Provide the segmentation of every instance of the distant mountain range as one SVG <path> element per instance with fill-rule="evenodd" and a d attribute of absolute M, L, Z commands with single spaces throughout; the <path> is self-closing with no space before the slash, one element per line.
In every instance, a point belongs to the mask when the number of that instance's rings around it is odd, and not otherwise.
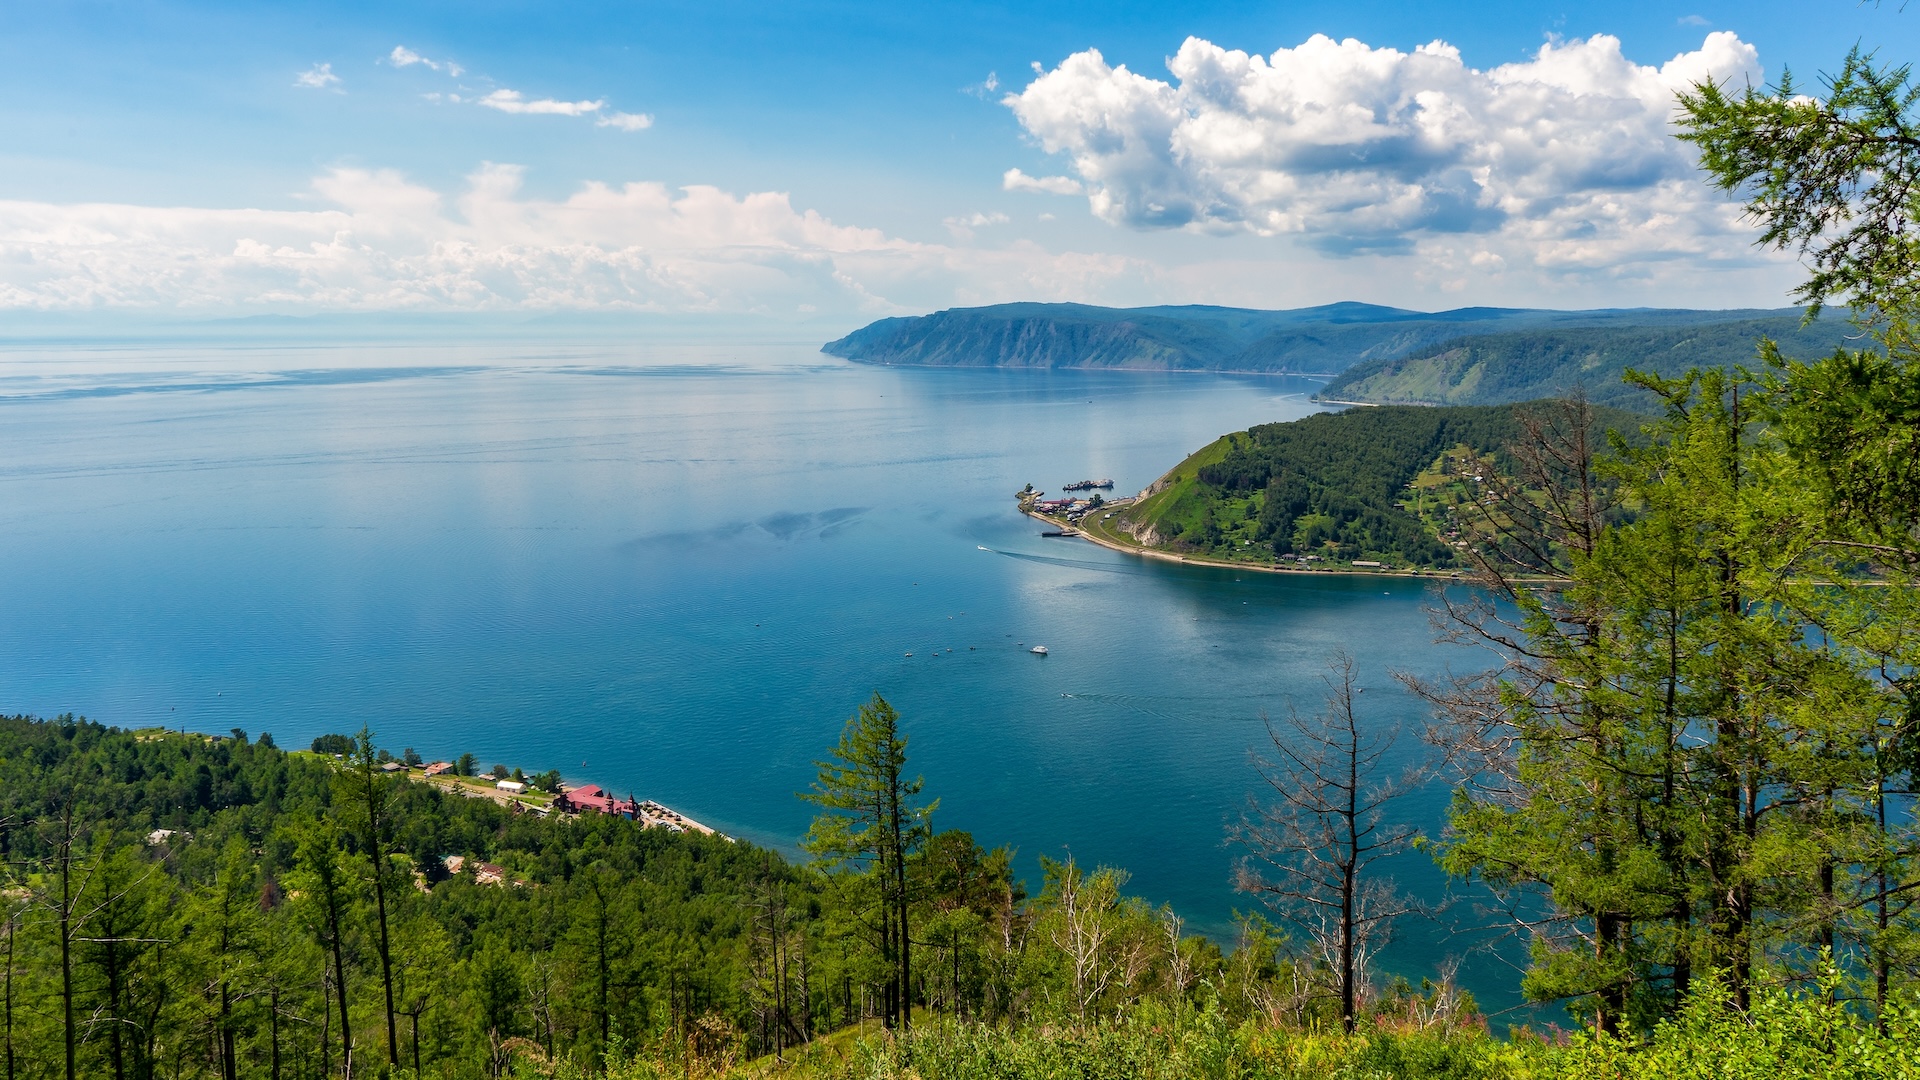
<path fill-rule="evenodd" d="M 1774 338 L 1789 357 L 1807 359 L 1830 353 L 1856 331 L 1845 319 L 1828 317 L 1803 327 L 1797 312 L 1787 315 L 1680 326 L 1557 327 L 1466 336 L 1415 350 L 1401 357 L 1373 359 L 1349 367 L 1318 393 L 1319 399 L 1380 404 L 1475 405 L 1507 404 L 1563 394 L 1577 385 L 1593 402 L 1638 410 L 1654 404 L 1650 395 L 1621 381 L 1627 368 L 1668 376 L 1678 375 L 1693 367 L 1724 368 L 1755 363 L 1757 339 Z"/>
<path fill-rule="evenodd" d="M 1797 309 L 1606 309 L 1582 311 L 1474 307 L 1431 313 L 1349 302 L 1292 310 L 1272 311 L 1204 306 L 1172 306 L 1117 309 L 1085 305 L 1025 303 L 945 310 L 924 316 L 882 319 L 822 347 L 830 355 L 871 363 L 921 366 L 1193 370 L 1340 375 L 1320 396 L 1347 401 L 1491 405 L 1553 394 L 1580 383 L 1597 399 L 1627 404 L 1635 392 L 1618 386 L 1621 371 L 1630 366 L 1664 372 L 1752 360 L 1755 340 L 1764 334 L 1776 337 L 1796 356 L 1832 350 L 1849 328 L 1841 318 L 1824 318 L 1802 331 Z"/>

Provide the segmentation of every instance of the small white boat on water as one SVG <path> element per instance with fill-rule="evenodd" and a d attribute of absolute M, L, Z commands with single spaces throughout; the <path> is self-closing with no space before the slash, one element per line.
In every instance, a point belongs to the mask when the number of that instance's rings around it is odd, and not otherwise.
<path fill-rule="evenodd" d="M 1042 645 L 1037 645 L 1030 649 L 1030 652 L 1035 655 L 1044 656 L 1048 655 L 1048 650 L 1046 646 Z"/>

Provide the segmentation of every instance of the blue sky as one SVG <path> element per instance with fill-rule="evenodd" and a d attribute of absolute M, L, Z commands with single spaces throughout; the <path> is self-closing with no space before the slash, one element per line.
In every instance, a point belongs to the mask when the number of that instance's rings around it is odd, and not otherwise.
<path fill-rule="evenodd" d="M 1772 305 L 1796 276 L 1791 265 L 1749 251 L 1658 140 L 1647 72 L 1694 51 L 1715 75 L 1817 75 L 1857 42 L 1893 60 L 1916 56 L 1917 18 L 1892 7 L 1818 1 L 1788 5 L 1216 4 L 15 4 L 0 12 L 1 244 L 15 250 L 0 277 L 0 308 L 206 313 L 354 310 L 637 310 L 845 320 L 953 304 L 1017 298 L 1292 305 L 1350 298 L 1433 309 L 1463 303 Z M 1384 118 L 1372 136 L 1326 118 L 1342 109 Z M 1408 151 L 1407 133 L 1450 115 L 1445 136 Z M 1297 50 L 1247 73 L 1231 55 Z M 1301 49 L 1317 33 L 1367 50 Z M 1458 56 L 1406 58 L 1436 40 Z M 593 183 L 629 198 L 583 198 Z M 1514 86 L 1552 85 L 1552 101 Z"/>

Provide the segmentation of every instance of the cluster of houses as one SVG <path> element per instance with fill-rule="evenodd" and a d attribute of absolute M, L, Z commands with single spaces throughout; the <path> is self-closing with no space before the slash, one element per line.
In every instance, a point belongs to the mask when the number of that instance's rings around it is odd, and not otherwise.
<path fill-rule="evenodd" d="M 1034 510 L 1049 515 L 1064 514 L 1069 522 L 1076 522 L 1086 513 L 1100 504 L 1088 499 L 1063 498 L 1054 500 L 1036 500 L 1033 504 Z"/>
<path fill-rule="evenodd" d="M 631 795 L 621 798 L 595 784 L 586 784 L 576 787 L 562 787 L 548 804 L 512 800 L 511 804 L 516 811 L 525 810 L 544 815 L 556 811 L 567 814 L 593 813 L 615 815 L 638 821 L 645 827 L 666 829 L 673 832 L 695 832 L 707 835 L 719 835 L 713 829 L 652 800 L 640 801 Z M 523 795 L 530 786 L 522 780 L 496 779 L 493 786 L 498 792 L 508 795 Z M 426 765 L 422 771 L 427 779 L 452 774 L 455 767 L 451 762 L 437 761 Z M 482 798 L 482 793 L 460 785 L 459 790 L 464 794 Z M 398 770 L 406 767 L 397 764 L 387 767 Z"/>

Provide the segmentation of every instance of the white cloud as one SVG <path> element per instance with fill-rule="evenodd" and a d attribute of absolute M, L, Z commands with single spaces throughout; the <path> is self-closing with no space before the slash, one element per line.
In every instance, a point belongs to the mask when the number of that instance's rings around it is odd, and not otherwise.
<path fill-rule="evenodd" d="M 297 74 L 294 86 L 325 90 L 338 88 L 342 80 L 332 72 L 330 63 L 319 63 L 304 72 Z"/>
<path fill-rule="evenodd" d="M 990 71 L 982 82 L 961 88 L 961 92 L 984 100 L 999 89 L 1000 83 L 996 71 Z"/>
<path fill-rule="evenodd" d="M 1263 58 L 1190 37 L 1168 63 L 1173 82 L 1138 75 L 1090 50 L 1073 55 L 1003 101 L 1045 150 L 1067 156 L 1097 217 L 1126 227 L 1265 236 L 1292 234 L 1325 253 L 1419 253 L 1441 277 L 1487 253 L 1509 268 L 1530 266 L 1554 273 L 1620 272 L 1627 264 L 1668 261 L 1752 263 L 1751 234 L 1725 199 L 1701 182 L 1686 146 L 1672 138 L 1676 92 L 1702 79 L 1759 80 L 1758 52 L 1731 33 L 1719 32 L 1658 68 L 1631 63 L 1614 37 L 1549 42 L 1530 60 L 1481 71 L 1465 66 L 1457 49 L 1438 41 L 1407 52 L 1318 36 Z M 1009 190 L 1069 191 L 1065 178 L 1036 179 L 1009 169 L 1003 185 Z"/>
<path fill-rule="evenodd" d="M 1064 176 L 1032 177 L 1015 167 L 1003 173 L 1003 190 L 1061 195 L 1076 195 L 1084 192 L 1083 186 L 1077 181 Z"/>
<path fill-rule="evenodd" d="M 773 191 L 736 195 L 705 185 L 672 190 L 659 183 L 587 184 L 562 200 L 524 196 L 519 167 L 488 164 L 470 175 L 462 190 L 444 194 L 390 171 L 340 168 L 316 178 L 311 193 L 330 208 L 294 210 L 232 209 L 0 201 L 0 310 L 127 309 L 156 311 L 555 310 L 776 313 L 812 309 L 862 316 L 1019 299 L 1136 300 L 1151 293 L 1152 265 L 1116 254 L 1050 253 L 1022 240 L 992 251 L 909 241 L 872 229 L 837 224 Z"/>
<path fill-rule="evenodd" d="M 415 65 L 422 65 L 436 72 L 444 72 L 453 77 L 459 77 L 464 70 L 460 65 L 451 61 L 434 61 L 402 45 L 396 45 L 387 58 L 388 62 L 396 68 L 404 68 Z"/>
<path fill-rule="evenodd" d="M 636 132 L 652 127 L 653 117 L 649 114 L 616 111 L 605 112 L 605 99 L 569 101 L 550 98 L 528 99 L 521 91 L 499 87 L 477 98 L 472 94 L 429 92 L 423 96 L 430 102 L 456 104 L 469 103 L 513 115 L 548 115 L 572 117 L 595 117 L 596 126 L 614 128 L 627 132 Z M 465 70 L 456 63 L 430 59 L 402 45 L 396 45 L 385 59 L 394 67 L 403 69 L 417 64 L 458 78 Z"/>
<path fill-rule="evenodd" d="M 498 89 L 476 100 L 479 105 L 506 113 L 520 115 L 556 115 L 576 117 L 598 112 L 605 104 L 604 100 L 563 101 L 552 99 L 526 100 L 521 92 L 509 89 Z"/>
<path fill-rule="evenodd" d="M 1677 20 L 1677 24 L 1687 26 L 1704 27 L 1712 25 L 1710 20 L 1697 14 L 1691 14 L 1681 17 Z"/>
<path fill-rule="evenodd" d="M 626 132 L 634 132 L 644 130 L 653 126 L 653 117 L 649 114 L 637 114 L 622 112 L 615 112 L 602 116 L 596 120 L 596 127 L 613 127 Z"/>
<path fill-rule="evenodd" d="M 949 217 L 943 220 L 943 224 L 952 235 L 963 241 L 970 241 L 974 235 L 974 230 L 984 227 L 1009 223 L 1010 219 L 1006 214 L 999 212 L 976 212 L 971 214 Z"/>

